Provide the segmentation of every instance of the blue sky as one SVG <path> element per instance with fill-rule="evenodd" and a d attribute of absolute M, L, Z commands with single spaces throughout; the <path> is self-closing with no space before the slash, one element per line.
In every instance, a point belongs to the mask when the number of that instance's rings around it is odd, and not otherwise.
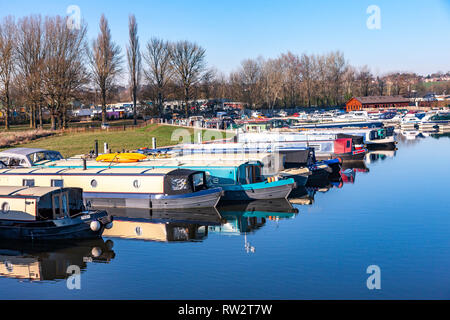
<path fill-rule="evenodd" d="M 359 66 L 367 64 L 376 75 L 391 71 L 412 71 L 425 74 L 437 71 L 450 71 L 450 0 L 406 1 L 355 0 L 347 1 L 253 0 L 231 0 L 227 1 L 189 0 L 106 1 L 102 0 L 40 1 L 25 0 L 13 1 L 0 0 L 0 16 L 13 15 L 19 17 L 31 14 L 52 15 L 65 15 L 68 5 L 79 5 L 82 17 L 88 24 L 90 40 L 98 34 L 98 21 L 103 12 L 109 21 L 114 40 L 124 48 L 128 37 L 127 31 L 128 15 L 134 13 L 138 21 L 141 43 L 146 42 L 152 35 L 171 40 L 192 40 L 206 48 L 208 64 L 226 72 L 236 69 L 244 58 L 255 58 L 260 55 L 267 58 L 274 57 L 289 50 L 295 53 L 324 53 L 334 50 L 341 50 L 352 65 Z M 376 5 L 380 8 L 381 30 L 369 30 L 365 23 L 370 15 L 365 12 L 370 5 Z"/>

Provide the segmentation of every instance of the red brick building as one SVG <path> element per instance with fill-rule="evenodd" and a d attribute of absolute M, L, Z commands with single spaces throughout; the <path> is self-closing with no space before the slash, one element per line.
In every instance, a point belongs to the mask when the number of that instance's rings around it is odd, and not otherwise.
<path fill-rule="evenodd" d="M 369 96 L 365 97 L 354 97 L 347 101 L 346 106 L 346 110 L 347 112 L 365 109 L 366 108 L 381 108 L 385 109 L 392 108 L 400 108 L 407 107 L 410 103 L 409 99 L 399 96 Z"/>

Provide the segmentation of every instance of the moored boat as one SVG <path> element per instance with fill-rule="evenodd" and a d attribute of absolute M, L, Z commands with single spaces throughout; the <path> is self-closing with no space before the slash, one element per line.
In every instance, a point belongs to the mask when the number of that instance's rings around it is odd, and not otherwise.
<path fill-rule="evenodd" d="M 159 169 L 137 168 L 91 168 L 93 169 L 32 167 L 30 168 L 0 169 L 0 186 L 16 185 L 53 187 L 73 187 L 82 188 L 85 200 L 95 207 L 126 207 L 164 209 L 170 209 L 204 207 L 215 207 L 223 192 L 221 188 L 207 188 L 205 172 L 185 169 Z"/>
<path fill-rule="evenodd" d="M 86 210 L 83 204 L 82 190 L 78 188 L 38 187 L 12 187 L 2 186 L 0 190 L 1 215 L 0 220 L 0 239 L 36 240 L 86 239 L 100 237 L 105 229 L 112 227 L 112 217 L 103 210 Z"/>

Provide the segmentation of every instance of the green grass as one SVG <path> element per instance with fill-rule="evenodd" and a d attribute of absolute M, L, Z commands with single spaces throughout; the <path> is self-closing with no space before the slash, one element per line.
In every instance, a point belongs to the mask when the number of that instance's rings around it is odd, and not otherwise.
<path fill-rule="evenodd" d="M 133 130 L 109 132 L 77 133 L 66 133 L 33 141 L 32 142 L 20 145 L 17 147 L 29 147 L 42 148 L 60 151 L 65 157 L 86 153 L 94 149 L 95 140 L 98 140 L 99 146 L 99 152 L 103 152 L 103 147 L 104 141 L 108 143 L 109 147 L 113 152 L 125 150 L 134 150 L 141 147 L 151 147 L 152 141 L 152 136 L 157 138 L 157 147 L 176 144 L 179 142 L 192 142 L 195 134 L 195 142 L 197 139 L 197 130 L 194 135 L 194 129 L 190 129 L 154 124 L 145 127 Z M 225 138 L 225 133 L 213 130 L 202 130 L 203 141 Z M 228 132 L 227 137 L 234 136 Z M 179 140 L 172 140 L 178 136 Z"/>
<path fill-rule="evenodd" d="M 450 81 L 437 81 L 435 82 L 423 82 L 423 85 L 427 88 L 429 88 L 434 85 L 439 85 L 443 84 L 442 85 L 447 83 Z"/>

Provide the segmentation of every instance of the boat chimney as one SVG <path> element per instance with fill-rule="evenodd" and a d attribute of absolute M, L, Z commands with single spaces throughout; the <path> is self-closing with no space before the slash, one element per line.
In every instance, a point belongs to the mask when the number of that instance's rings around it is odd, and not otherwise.
<path fill-rule="evenodd" d="M 97 159 L 98 155 L 98 140 L 95 140 L 95 150 L 94 148 L 95 152 L 95 156 Z"/>
<path fill-rule="evenodd" d="M 83 158 L 83 170 L 87 170 L 87 162 L 86 158 Z"/>

